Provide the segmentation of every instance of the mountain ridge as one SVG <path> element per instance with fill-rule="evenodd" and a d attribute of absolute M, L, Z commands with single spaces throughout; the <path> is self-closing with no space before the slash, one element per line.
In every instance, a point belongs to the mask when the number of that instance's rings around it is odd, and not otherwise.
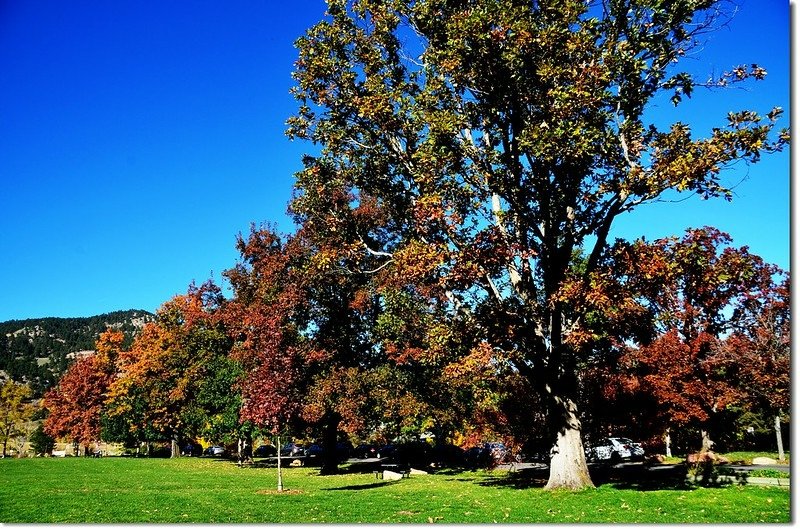
<path fill-rule="evenodd" d="M 96 341 L 100 334 L 110 327 L 122 331 L 125 336 L 125 347 L 131 343 L 135 334 L 149 321 L 153 321 L 155 316 L 148 311 L 141 309 L 130 309 L 83 317 L 50 317 L 8 320 L 0 323 L 0 378 L 10 378 L 15 381 L 29 384 L 36 395 L 41 395 L 50 387 L 52 387 L 79 353 L 87 354 L 94 349 Z"/>

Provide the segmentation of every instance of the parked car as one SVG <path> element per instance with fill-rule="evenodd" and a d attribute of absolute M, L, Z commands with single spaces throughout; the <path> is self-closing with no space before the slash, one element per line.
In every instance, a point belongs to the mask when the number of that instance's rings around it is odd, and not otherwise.
<path fill-rule="evenodd" d="M 499 442 L 490 442 L 470 448 L 464 454 L 464 463 L 469 468 L 486 468 L 495 466 L 495 465 L 509 461 L 511 457 L 511 453 L 503 443 Z"/>
<path fill-rule="evenodd" d="M 225 448 L 221 446 L 217 445 L 213 445 L 208 447 L 203 451 L 204 455 L 217 456 L 221 456 L 225 454 Z"/>
<path fill-rule="evenodd" d="M 353 450 L 352 444 L 348 441 L 341 441 L 337 443 L 336 448 L 337 459 L 342 462 L 347 460 Z"/>
<path fill-rule="evenodd" d="M 317 444 L 312 444 L 305 449 L 305 455 L 312 457 L 321 457 L 323 453 L 323 449 L 321 445 Z"/>
<path fill-rule="evenodd" d="M 628 438 L 618 437 L 608 437 L 588 446 L 585 449 L 587 457 L 590 461 L 607 462 L 613 464 L 626 460 L 643 460 L 645 452 L 642 446 Z"/>
<path fill-rule="evenodd" d="M 290 457 L 305 456 L 305 451 L 303 446 L 295 443 L 286 443 L 281 449 L 281 457 Z"/>
<path fill-rule="evenodd" d="M 379 446 L 372 444 L 362 443 L 353 449 L 353 456 L 361 459 L 376 458 L 380 456 L 378 456 L 379 450 Z"/>
<path fill-rule="evenodd" d="M 404 467 L 412 467 L 421 469 L 429 466 L 432 461 L 432 446 L 428 443 L 424 441 L 410 441 L 408 442 L 402 442 L 395 445 L 389 445 L 378 448 L 379 457 L 388 457 L 392 463 L 398 464 Z"/>
<path fill-rule="evenodd" d="M 273 457 L 277 455 L 277 450 L 275 446 L 263 444 L 259 446 L 254 450 L 253 455 L 256 457 Z"/>

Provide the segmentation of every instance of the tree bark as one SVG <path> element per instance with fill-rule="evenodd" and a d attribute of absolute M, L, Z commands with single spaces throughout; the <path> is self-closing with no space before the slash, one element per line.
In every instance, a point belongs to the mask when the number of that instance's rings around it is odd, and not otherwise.
<path fill-rule="evenodd" d="M 664 436 L 665 448 L 665 453 L 666 457 L 672 457 L 671 446 L 671 442 L 670 429 L 666 428 Z"/>
<path fill-rule="evenodd" d="M 545 488 L 549 490 L 560 489 L 576 490 L 586 488 L 594 487 L 587 467 L 581 434 L 581 424 L 578 417 L 577 406 L 572 399 L 564 398 L 556 398 L 556 406 L 555 410 L 559 415 L 561 424 L 556 433 L 555 443 L 551 450 L 550 471 L 550 476 Z"/>
<path fill-rule="evenodd" d="M 176 458 L 180 457 L 180 449 L 177 437 L 177 433 L 174 433 L 171 440 L 171 453 L 170 457 L 172 458 Z"/>
<path fill-rule="evenodd" d="M 276 443 L 277 449 L 277 491 L 282 493 L 283 489 L 282 470 L 281 459 L 282 461 L 281 454 L 281 446 L 280 437 L 278 434 Z"/>
<path fill-rule="evenodd" d="M 708 430 L 702 429 L 701 432 L 702 439 L 701 450 L 700 452 L 703 453 L 711 451 L 713 446 L 715 443 L 710 437 Z"/>
<path fill-rule="evenodd" d="M 336 414 L 330 414 L 327 418 L 323 433 L 322 456 L 323 459 L 320 474 L 325 475 L 329 475 L 338 473 L 338 460 L 336 451 L 338 428 L 340 420 Z"/>
<path fill-rule="evenodd" d="M 238 452 L 237 454 L 238 464 L 241 465 L 247 462 L 252 462 L 252 436 L 250 432 L 247 432 L 239 436 L 238 441 Z"/>
<path fill-rule="evenodd" d="M 778 452 L 778 460 L 784 460 L 784 449 L 782 439 L 781 430 L 781 426 L 780 413 L 775 414 L 774 425 L 776 436 Z"/>

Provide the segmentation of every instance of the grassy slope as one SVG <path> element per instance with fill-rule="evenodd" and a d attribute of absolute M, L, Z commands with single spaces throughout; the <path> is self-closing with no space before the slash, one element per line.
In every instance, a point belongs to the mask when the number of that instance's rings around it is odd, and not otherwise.
<path fill-rule="evenodd" d="M 154 460 L 113 458 L 93 459 L 46 459 L 0 460 L 0 522 L 193 523 L 350 523 L 363 522 L 422 523 L 433 521 L 446 523 L 631 522 L 684 523 L 689 522 L 789 522 L 789 493 L 786 489 L 732 486 L 727 488 L 640 491 L 604 485 L 596 489 L 577 493 L 554 493 L 535 488 L 506 487 L 505 472 L 470 472 L 410 477 L 398 482 L 380 482 L 370 473 L 320 477 L 314 469 L 294 468 L 285 470 L 284 484 L 288 492 L 275 495 L 276 469 L 238 468 L 230 463 L 207 459 Z"/>

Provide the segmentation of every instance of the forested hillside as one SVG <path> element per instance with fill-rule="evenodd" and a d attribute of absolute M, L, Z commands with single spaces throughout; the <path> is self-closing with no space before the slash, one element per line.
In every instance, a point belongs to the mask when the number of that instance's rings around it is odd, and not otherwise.
<path fill-rule="evenodd" d="M 92 350 L 99 335 L 109 326 L 125 333 L 126 345 L 130 344 L 136 331 L 153 318 L 152 314 L 143 310 L 125 310 L 90 317 L 72 318 L 62 318 L 54 317 L 20 320 L 12 320 L 0 323 L 0 370 L 15 381 L 30 383 L 36 397 L 55 383 L 75 356 L 73 353 Z"/>

